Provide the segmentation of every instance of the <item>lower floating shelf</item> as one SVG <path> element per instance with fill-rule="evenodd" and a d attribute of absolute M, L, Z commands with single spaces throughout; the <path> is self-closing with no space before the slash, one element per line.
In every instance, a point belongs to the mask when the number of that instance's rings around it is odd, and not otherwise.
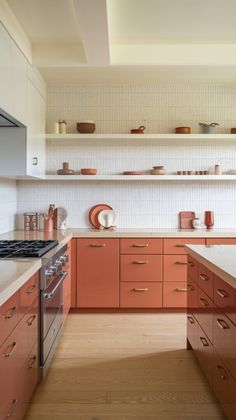
<path fill-rule="evenodd" d="M 236 175 L 231 175 L 225 174 L 227 175 L 45 175 L 44 179 L 47 181 L 151 181 L 155 182 L 168 181 L 220 181 L 236 181 Z"/>

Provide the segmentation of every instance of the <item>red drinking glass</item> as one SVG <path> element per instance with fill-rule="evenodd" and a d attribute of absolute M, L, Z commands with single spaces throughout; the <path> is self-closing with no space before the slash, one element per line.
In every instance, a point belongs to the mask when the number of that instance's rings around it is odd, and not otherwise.
<path fill-rule="evenodd" d="M 212 211 L 205 211 L 205 224 L 207 229 L 209 229 L 213 227 L 214 225 L 214 212 Z"/>

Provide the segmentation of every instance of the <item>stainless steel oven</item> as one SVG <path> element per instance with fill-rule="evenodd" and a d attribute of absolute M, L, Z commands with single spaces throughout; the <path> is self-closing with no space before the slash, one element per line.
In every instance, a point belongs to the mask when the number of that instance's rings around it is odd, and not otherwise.
<path fill-rule="evenodd" d="M 65 246 L 53 256 L 51 260 L 47 262 L 47 264 L 42 267 L 40 283 L 41 287 L 40 298 L 41 318 L 40 327 L 40 342 L 41 346 L 40 357 L 40 363 L 42 370 L 43 376 L 45 376 L 56 348 L 60 335 L 63 319 L 63 282 L 67 275 L 65 268 L 68 257 L 66 254 L 65 256 L 66 246 Z"/>

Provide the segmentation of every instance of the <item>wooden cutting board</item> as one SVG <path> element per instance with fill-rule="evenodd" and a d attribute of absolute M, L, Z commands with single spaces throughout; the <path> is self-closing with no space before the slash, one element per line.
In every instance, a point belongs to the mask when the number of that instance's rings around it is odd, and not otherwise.
<path fill-rule="evenodd" d="M 192 222 L 195 217 L 195 212 L 191 211 L 184 211 L 179 213 L 180 219 L 180 228 L 183 229 L 193 229 L 193 227 Z"/>

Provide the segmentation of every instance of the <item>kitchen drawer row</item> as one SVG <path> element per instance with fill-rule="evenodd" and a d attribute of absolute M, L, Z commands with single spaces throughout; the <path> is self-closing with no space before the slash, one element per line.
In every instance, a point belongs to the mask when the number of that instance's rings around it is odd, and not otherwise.
<path fill-rule="evenodd" d="M 236 244 L 236 238 L 216 238 L 211 239 L 199 238 L 169 238 L 165 239 L 159 238 L 146 238 L 108 239 L 86 238 L 86 239 L 72 239 L 73 248 L 72 265 L 73 272 L 72 279 L 72 306 L 78 308 L 186 308 L 187 304 L 187 256 L 184 244 Z"/>
<path fill-rule="evenodd" d="M 236 393 L 236 290 L 230 286 L 224 281 L 215 275 L 205 267 L 190 257 L 188 268 L 188 280 L 187 337 L 188 348 L 192 348 L 209 382 L 222 405 L 228 418 L 232 420 L 236 418 L 236 401 L 235 397 Z"/>

